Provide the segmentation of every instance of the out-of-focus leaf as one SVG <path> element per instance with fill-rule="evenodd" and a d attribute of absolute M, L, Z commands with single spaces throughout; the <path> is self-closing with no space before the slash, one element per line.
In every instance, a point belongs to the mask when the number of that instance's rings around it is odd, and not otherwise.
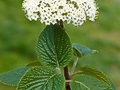
<path fill-rule="evenodd" d="M 79 44 L 72 44 L 73 50 L 74 50 L 74 54 L 80 58 L 83 56 L 93 53 L 99 52 L 96 50 L 91 50 L 90 48 L 83 46 Z"/>

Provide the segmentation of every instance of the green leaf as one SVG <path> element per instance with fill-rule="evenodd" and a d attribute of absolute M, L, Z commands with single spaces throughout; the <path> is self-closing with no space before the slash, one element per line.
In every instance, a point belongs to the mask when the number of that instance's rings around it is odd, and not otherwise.
<path fill-rule="evenodd" d="M 50 26 L 46 26 L 44 30 L 41 33 L 39 37 L 37 45 L 37 49 L 38 57 L 40 58 L 40 62 L 44 65 L 48 66 L 61 67 L 65 67 L 69 62 L 71 58 L 72 51 L 72 47 L 70 39 L 66 32 L 58 25 L 48 25 Z"/>
<path fill-rule="evenodd" d="M 43 65 L 39 62 L 41 61 L 33 61 L 35 62 L 31 62 L 26 65 L 26 67 L 37 66 L 41 66 Z"/>
<path fill-rule="evenodd" d="M 103 81 L 109 85 L 110 85 L 108 78 L 105 74 L 95 67 L 94 67 L 90 65 L 87 65 L 83 66 L 79 69 L 83 72 L 88 73 L 102 81 Z"/>
<path fill-rule="evenodd" d="M 116 90 L 116 88 L 113 82 L 109 79 L 110 85 L 112 89 L 112 90 Z"/>
<path fill-rule="evenodd" d="M 65 81 L 63 76 L 61 74 L 57 74 L 55 70 L 55 69 L 47 67 L 44 67 L 37 66 L 30 68 L 26 73 L 21 79 L 18 85 L 17 90 L 63 90 L 64 88 Z"/>
<path fill-rule="evenodd" d="M 72 80 L 70 84 L 71 90 L 112 90 L 108 84 L 90 75 L 86 74 L 79 74 L 75 75 L 72 79 Z"/>
<path fill-rule="evenodd" d="M 110 87 L 106 89 L 100 89 L 100 90 L 116 90 L 116 88 L 115 88 L 114 84 L 112 82 L 104 73 L 99 70 L 99 69 L 96 68 L 97 68 L 90 65 L 85 65 L 85 66 L 83 66 L 80 68 L 81 72 L 74 74 L 73 78 L 74 78 L 74 76 L 76 76 L 76 75 L 84 74 L 84 75 L 89 75 L 90 77 L 96 78 L 98 81 L 95 82 L 98 83 L 99 80 L 100 82 L 104 83 L 104 85 L 107 84 L 107 87 Z M 91 81 L 88 82 L 93 83 L 92 79 Z M 90 89 L 90 90 L 94 90 L 94 89 Z M 94 87 L 97 87 L 93 84 L 94 85 Z M 85 84 L 87 86 L 87 83 Z M 90 79 L 88 78 L 88 80 Z M 84 84 L 84 83 L 83 83 Z M 82 90 L 82 89 L 81 90 Z M 88 89 L 89 90 L 89 89 Z M 98 89 L 97 90 L 98 90 Z"/>
<path fill-rule="evenodd" d="M 2 82 L 2 83 L 10 85 L 15 86 L 17 85 L 20 79 L 29 68 L 25 67 L 27 68 L 21 68 L 13 70 L 10 71 L 3 74 L 0 74 L 0 82 Z"/>
<path fill-rule="evenodd" d="M 72 44 L 73 50 L 74 50 L 74 54 L 80 58 L 83 56 L 93 53 L 99 52 L 96 50 L 92 50 L 87 47 L 83 46 L 79 44 Z"/>

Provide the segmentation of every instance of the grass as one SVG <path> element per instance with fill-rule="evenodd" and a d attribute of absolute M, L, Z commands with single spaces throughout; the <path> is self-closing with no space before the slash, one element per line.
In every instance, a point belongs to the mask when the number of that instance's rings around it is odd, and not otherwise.
<path fill-rule="evenodd" d="M 80 59 L 78 65 L 77 64 L 77 68 L 78 70 L 80 66 L 84 64 L 91 64 L 99 68 L 111 78 L 119 90 L 120 86 L 120 79 L 117 78 L 120 74 L 119 70 L 120 68 L 120 41 L 119 43 L 120 35 L 119 37 L 120 31 L 120 17 L 119 19 L 120 14 L 119 9 L 120 11 L 120 7 L 119 5 L 120 1 L 118 0 L 103 0 L 105 1 L 100 0 L 96 0 L 98 3 L 100 8 L 99 11 L 99 15 L 98 19 L 94 22 L 87 21 L 83 26 L 79 27 L 75 27 L 72 25 L 66 25 L 65 23 L 66 31 L 70 37 L 72 42 L 75 43 L 79 43 L 86 46 L 92 48 L 90 49 L 95 49 L 99 51 L 97 54 L 89 55 Z M 37 59 L 36 50 L 36 44 L 38 36 L 41 31 L 45 26 L 38 21 L 37 22 L 33 21 L 30 22 L 25 16 L 25 14 L 22 10 L 21 8 L 22 0 L 0 0 L 0 73 L 2 73 L 6 71 L 20 67 L 24 67 L 27 63 Z M 0 90 L 15 90 L 15 89 L 6 85 L 0 84 Z M 72 64 L 73 60 L 70 62 L 70 66 Z"/>

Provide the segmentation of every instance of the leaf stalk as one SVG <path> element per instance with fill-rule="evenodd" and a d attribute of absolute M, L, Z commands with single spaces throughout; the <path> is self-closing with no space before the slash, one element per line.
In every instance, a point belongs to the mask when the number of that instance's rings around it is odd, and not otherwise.
<path fill-rule="evenodd" d="M 78 61 L 78 57 L 76 55 L 76 60 L 75 58 L 71 71 L 70 75 L 71 74 L 72 75 L 74 73 L 75 69 L 76 66 Z"/>

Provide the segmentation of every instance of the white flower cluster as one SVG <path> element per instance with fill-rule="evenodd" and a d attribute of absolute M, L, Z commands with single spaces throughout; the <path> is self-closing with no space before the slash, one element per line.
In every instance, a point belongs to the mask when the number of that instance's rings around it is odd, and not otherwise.
<path fill-rule="evenodd" d="M 46 25 L 55 24 L 59 21 L 62 20 L 63 22 L 67 22 L 68 24 L 71 23 L 75 25 L 75 26 L 79 26 L 81 25 L 88 19 L 92 21 L 94 21 L 98 12 L 97 10 L 97 6 L 94 0 L 24 0 L 23 5 L 22 3 L 23 8 L 26 13 L 26 17 L 27 16 L 29 20 L 35 20 L 40 19 L 41 23 L 45 23 Z"/>

